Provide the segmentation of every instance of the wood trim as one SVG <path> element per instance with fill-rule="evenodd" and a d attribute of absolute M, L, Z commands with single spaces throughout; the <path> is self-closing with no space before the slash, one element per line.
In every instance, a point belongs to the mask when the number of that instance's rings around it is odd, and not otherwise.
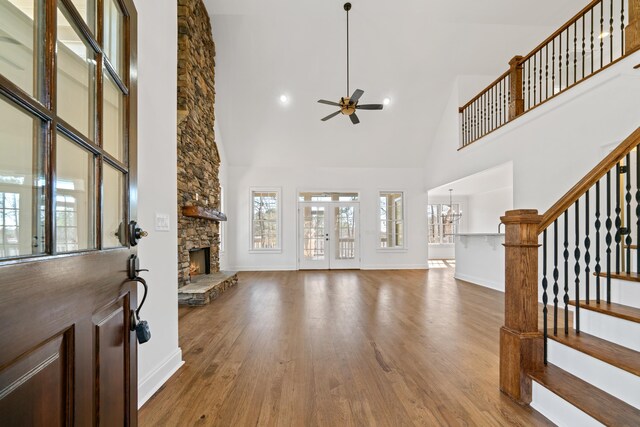
<path fill-rule="evenodd" d="M 542 232 L 558 218 L 605 175 L 609 171 L 629 153 L 640 144 L 640 126 L 585 176 L 573 187 L 556 203 L 544 213 L 538 231 L 538 235 Z"/>
<path fill-rule="evenodd" d="M 197 206 L 184 206 L 182 209 L 182 214 L 187 217 L 191 217 L 196 218 L 209 220 L 218 222 L 222 221 L 226 221 L 226 215 L 214 209 Z"/>

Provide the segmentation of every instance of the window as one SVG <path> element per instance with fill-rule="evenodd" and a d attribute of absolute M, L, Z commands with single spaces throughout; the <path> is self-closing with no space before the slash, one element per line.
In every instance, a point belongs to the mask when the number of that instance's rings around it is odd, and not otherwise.
<path fill-rule="evenodd" d="M 379 197 L 380 231 L 380 248 L 404 248 L 404 200 L 402 192 L 380 192 Z"/>
<path fill-rule="evenodd" d="M 58 252 L 68 252 L 80 250 L 78 232 L 78 210 L 76 198 L 70 195 L 59 194 L 56 197 L 56 246 Z"/>
<path fill-rule="evenodd" d="M 359 193 L 353 192 L 300 192 L 298 200 L 301 202 L 309 201 L 314 202 L 342 202 L 359 201 Z"/>
<path fill-rule="evenodd" d="M 252 212 L 252 218 L 251 249 L 257 251 L 275 251 L 280 250 L 280 191 L 269 189 L 267 190 L 252 190 L 251 194 Z"/>
<path fill-rule="evenodd" d="M 432 204 L 428 205 L 428 240 L 429 244 L 454 244 L 454 236 L 459 230 L 459 221 L 454 219 L 453 215 L 458 215 L 462 213 L 459 203 L 450 204 Z"/>

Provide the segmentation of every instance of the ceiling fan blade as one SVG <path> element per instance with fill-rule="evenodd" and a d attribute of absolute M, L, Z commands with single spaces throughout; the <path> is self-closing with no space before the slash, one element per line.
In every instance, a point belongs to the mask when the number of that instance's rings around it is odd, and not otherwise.
<path fill-rule="evenodd" d="M 359 119 L 356 114 L 355 112 L 349 116 L 353 124 L 355 125 L 360 123 Z"/>
<path fill-rule="evenodd" d="M 322 121 L 326 121 L 336 116 L 341 113 L 341 110 L 338 110 L 338 111 L 327 116 L 321 119 Z"/>
<path fill-rule="evenodd" d="M 351 104 L 356 103 L 358 102 L 361 97 L 364 93 L 364 91 L 360 89 L 356 89 L 353 94 L 350 98 L 349 100 Z"/>
<path fill-rule="evenodd" d="M 335 106 L 340 106 L 340 104 L 335 102 L 324 100 L 318 100 L 318 103 L 330 105 Z"/>
<path fill-rule="evenodd" d="M 357 104 L 356 109 L 365 110 L 382 110 L 384 106 L 383 104 L 365 104 L 361 105 L 358 105 Z"/>

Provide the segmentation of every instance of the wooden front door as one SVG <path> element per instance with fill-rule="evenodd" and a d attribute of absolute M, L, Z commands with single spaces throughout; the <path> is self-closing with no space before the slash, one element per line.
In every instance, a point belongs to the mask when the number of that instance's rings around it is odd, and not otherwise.
<path fill-rule="evenodd" d="M 136 216 L 136 13 L 131 0 L 0 0 L 0 426 L 77 425 L 125 426 L 137 424 L 137 346 L 135 333 L 131 331 L 131 313 L 137 304 L 137 284 L 128 281 L 128 259 L 136 253 L 128 225 Z"/>

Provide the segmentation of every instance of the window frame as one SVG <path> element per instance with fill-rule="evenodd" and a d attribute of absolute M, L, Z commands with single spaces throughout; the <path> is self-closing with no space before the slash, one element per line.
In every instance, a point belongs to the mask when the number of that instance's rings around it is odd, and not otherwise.
<path fill-rule="evenodd" d="M 251 187 L 249 193 L 249 251 L 247 252 L 254 254 L 282 253 L 282 218 L 283 214 L 282 209 L 282 191 L 281 187 Z M 276 228 L 277 247 L 273 248 L 254 248 L 254 212 L 253 205 L 255 193 L 275 193 L 277 210 Z"/>
<path fill-rule="evenodd" d="M 404 252 L 408 251 L 408 246 L 406 238 L 408 234 L 407 231 L 407 217 L 406 213 L 407 205 L 407 190 L 389 190 L 383 189 L 377 191 L 376 204 L 376 219 L 377 223 L 376 227 L 377 239 L 376 237 L 377 245 L 377 252 Z M 402 217 L 401 221 L 403 226 L 402 237 L 402 246 L 384 247 L 381 246 L 382 241 L 380 236 L 382 232 L 381 227 L 382 220 L 380 217 L 380 198 L 385 194 L 402 194 Z M 395 219 L 390 221 L 392 222 L 396 222 L 399 220 Z"/>

